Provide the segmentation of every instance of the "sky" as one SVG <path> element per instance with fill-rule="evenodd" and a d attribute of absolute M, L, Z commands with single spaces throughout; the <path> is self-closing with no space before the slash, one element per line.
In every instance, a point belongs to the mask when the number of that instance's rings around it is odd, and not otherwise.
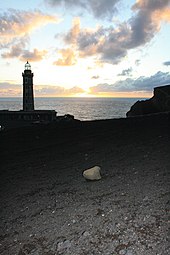
<path fill-rule="evenodd" d="M 36 97 L 139 97 L 151 97 L 153 94 L 153 87 L 170 84 L 170 0 L 50 0 L 31 0 L 27 1 L 19 0 L 0 0 L 0 97 L 18 97 L 22 96 L 22 74 L 26 62 L 29 61 L 34 77 L 34 93 Z"/>

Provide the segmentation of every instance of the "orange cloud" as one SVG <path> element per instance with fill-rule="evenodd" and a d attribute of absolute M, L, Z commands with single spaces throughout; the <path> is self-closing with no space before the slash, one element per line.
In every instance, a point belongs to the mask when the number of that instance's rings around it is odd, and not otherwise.
<path fill-rule="evenodd" d="M 94 45 L 89 45 L 87 46 L 85 51 L 83 51 L 83 50 L 79 52 L 79 56 L 81 57 L 92 56 L 98 53 L 99 44 L 92 44 Z"/>
<path fill-rule="evenodd" d="M 2 58 L 10 58 L 19 57 L 22 53 L 24 46 L 25 48 L 26 43 L 24 39 L 22 40 L 16 44 L 11 46 L 11 48 L 9 52 L 6 52 L 1 54 Z"/>
<path fill-rule="evenodd" d="M 136 12 L 130 19 L 126 22 L 121 23 L 116 26 L 104 27 L 105 26 L 97 27 L 94 29 L 85 29 L 80 27 L 80 22 L 78 19 L 74 21 L 71 29 L 64 35 L 64 39 L 65 43 L 69 44 L 76 50 L 78 57 L 95 57 L 96 64 L 109 63 L 113 64 L 117 64 L 127 55 L 129 50 L 134 49 L 138 47 L 144 46 L 151 41 L 154 37 L 160 30 L 161 26 L 161 22 L 166 21 L 170 21 L 170 0 L 163 0 L 165 1 L 157 0 L 139 0 L 132 6 L 132 10 Z M 102 2 L 105 3 L 106 1 Z"/>
<path fill-rule="evenodd" d="M 44 50 L 40 51 L 36 49 L 35 48 L 33 52 L 31 52 L 27 50 L 26 49 L 20 57 L 20 60 L 26 62 L 24 61 L 28 60 L 32 62 L 40 61 L 41 60 L 46 56 L 47 52 L 48 51 Z"/>
<path fill-rule="evenodd" d="M 35 94 L 36 96 L 53 97 L 58 97 L 62 96 L 64 97 L 73 96 L 77 96 L 85 91 L 81 88 L 76 86 L 69 89 L 63 88 L 65 87 L 57 86 L 42 86 L 38 85 L 34 88 Z"/>
<path fill-rule="evenodd" d="M 20 59 L 20 60 L 26 62 L 24 61 L 28 60 L 33 62 L 42 60 L 46 55 L 47 53 L 47 51 L 45 50 L 40 51 L 36 49 L 35 48 L 32 52 L 27 50 L 24 50 L 24 48 L 26 44 L 23 39 L 20 42 L 15 45 L 12 46 L 9 52 L 6 52 L 1 54 L 2 58 L 14 58 L 16 57 Z"/>
<path fill-rule="evenodd" d="M 83 93 L 84 93 L 84 90 L 82 88 L 75 86 L 71 88 L 67 89 L 61 86 L 56 86 L 40 85 L 36 85 L 35 87 L 34 85 L 34 90 L 35 96 L 50 97 L 60 97 L 78 96 Z M 9 82 L 0 82 L 0 97 L 21 97 L 22 95 L 22 84 L 12 84 Z"/>
<path fill-rule="evenodd" d="M 80 24 L 80 20 L 81 19 L 77 18 L 73 20 L 73 25 L 69 32 L 68 33 L 64 35 L 64 39 L 65 43 L 70 44 L 77 52 L 80 58 L 81 57 L 92 56 L 98 53 L 98 50 L 101 44 L 102 44 L 103 38 L 102 28 L 100 27 L 93 29 L 85 28 L 87 29 L 81 29 Z"/>
<path fill-rule="evenodd" d="M 155 24 L 155 27 L 160 28 L 160 25 L 161 21 L 165 21 L 169 22 L 170 20 L 170 1 L 168 0 L 161 1 L 159 0 L 152 1 L 150 0 L 137 0 L 136 4 L 133 5 L 132 9 L 134 10 L 138 10 L 143 12 L 151 17 L 151 21 Z"/>
<path fill-rule="evenodd" d="M 76 58 L 74 51 L 72 49 L 66 48 L 68 49 L 63 49 L 59 50 L 60 55 L 61 53 L 62 58 L 60 58 L 52 64 L 56 65 L 63 66 L 68 66 L 75 65 L 77 61 Z"/>
<path fill-rule="evenodd" d="M 15 39 L 19 37 L 21 38 L 30 33 L 37 28 L 47 24 L 50 23 L 57 23 L 61 20 L 55 16 L 51 15 L 45 14 L 39 11 L 35 11 L 31 12 L 27 11 L 21 11 L 13 9 L 9 9 L 8 13 L 4 13 L 4 15 L 1 15 L 0 20 L 0 45 L 6 47 L 8 43 L 9 44 L 14 42 L 14 38 Z"/>
<path fill-rule="evenodd" d="M 78 36 L 80 32 L 80 18 L 76 17 L 78 18 L 74 18 L 73 21 L 73 26 L 69 32 L 65 37 L 64 39 L 66 43 L 75 44 Z"/>
<path fill-rule="evenodd" d="M 168 22 L 170 22 L 170 8 L 165 8 L 164 10 L 160 11 L 156 11 L 153 16 L 153 18 L 155 21 L 155 22 L 160 20 Z"/>
<path fill-rule="evenodd" d="M 22 94 L 22 89 L 21 85 L 16 84 L 12 84 L 8 82 L 0 82 L 0 97 L 20 97 Z"/>

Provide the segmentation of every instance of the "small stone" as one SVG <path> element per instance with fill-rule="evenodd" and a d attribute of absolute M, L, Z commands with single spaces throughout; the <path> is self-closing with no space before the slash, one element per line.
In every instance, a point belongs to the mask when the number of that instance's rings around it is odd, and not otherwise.
<path fill-rule="evenodd" d="M 134 255 L 134 253 L 133 252 L 129 250 L 129 251 L 126 252 L 126 255 Z"/>
<path fill-rule="evenodd" d="M 100 180 L 101 179 L 101 175 L 100 172 L 101 168 L 99 166 L 95 166 L 91 168 L 84 171 L 83 174 L 84 178 L 87 180 L 94 180 L 92 181 L 96 180 Z"/>
<path fill-rule="evenodd" d="M 68 240 L 66 240 L 63 242 L 58 243 L 58 246 L 57 251 L 61 252 L 62 251 L 67 249 L 71 247 L 71 242 Z"/>
<path fill-rule="evenodd" d="M 127 254 L 125 249 L 121 250 L 119 252 L 120 255 L 124 255 Z"/>
<path fill-rule="evenodd" d="M 143 199 L 143 201 L 148 201 L 149 200 L 148 196 L 145 196 Z"/>
<path fill-rule="evenodd" d="M 87 231 L 86 230 L 83 234 L 84 237 L 86 237 L 90 236 L 90 233 Z"/>

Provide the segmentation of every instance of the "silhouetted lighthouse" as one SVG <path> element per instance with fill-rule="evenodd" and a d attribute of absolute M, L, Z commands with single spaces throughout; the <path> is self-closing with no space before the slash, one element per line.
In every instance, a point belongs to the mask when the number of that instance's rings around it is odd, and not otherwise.
<path fill-rule="evenodd" d="M 31 65 L 30 65 L 27 60 L 27 64 L 26 62 L 25 67 L 24 73 L 22 73 L 23 79 L 23 111 L 34 111 L 34 102 L 33 85 L 33 74 L 31 70 Z"/>

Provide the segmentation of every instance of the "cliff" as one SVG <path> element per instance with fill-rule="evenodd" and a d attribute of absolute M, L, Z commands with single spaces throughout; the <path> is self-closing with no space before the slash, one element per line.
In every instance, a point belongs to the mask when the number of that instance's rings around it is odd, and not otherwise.
<path fill-rule="evenodd" d="M 144 100 L 138 101 L 131 107 L 130 111 L 127 112 L 126 116 L 129 117 L 133 117 L 133 116 L 149 114 L 157 113 L 170 111 L 170 85 L 165 85 L 167 86 L 162 86 L 154 88 L 154 93 L 153 97 L 147 100 Z"/>

